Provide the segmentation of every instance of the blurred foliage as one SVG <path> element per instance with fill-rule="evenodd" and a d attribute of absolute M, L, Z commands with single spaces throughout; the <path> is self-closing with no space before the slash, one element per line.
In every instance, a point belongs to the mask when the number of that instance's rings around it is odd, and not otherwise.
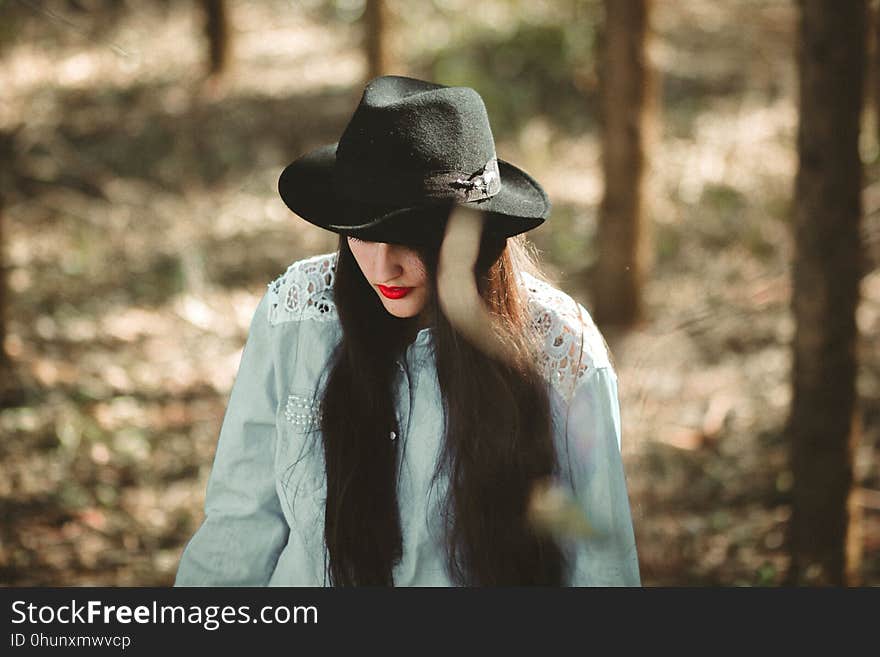
<path fill-rule="evenodd" d="M 564 270 L 574 275 L 589 270 L 595 262 L 595 212 L 568 204 L 558 204 L 553 206 L 552 219 L 553 229 L 535 233 L 531 240 L 540 251 L 550 255 L 550 259 L 555 263 L 563 263 Z"/>
<path fill-rule="evenodd" d="M 449 85 L 470 86 L 479 90 L 486 104 L 496 136 L 503 138 L 515 132 L 535 116 L 548 116 L 557 129 L 578 133 L 593 129 L 596 120 L 597 92 L 594 82 L 595 78 L 594 44 L 596 23 L 592 21 L 542 24 L 521 24 L 509 35 L 486 32 L 475 34 L 468 41 L 452 45 L 432 55 L 431 78 Z"/>

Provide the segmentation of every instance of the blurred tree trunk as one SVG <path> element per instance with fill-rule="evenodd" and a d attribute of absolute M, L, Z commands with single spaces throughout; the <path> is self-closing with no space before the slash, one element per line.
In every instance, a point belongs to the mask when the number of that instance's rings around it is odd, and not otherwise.
<path fill-rule="evenodd" d="M 642 285 L 649 264 L 647 227 L 643 214 L 643 186 L 645 177 L 647 129 L 651 104 L 651 78 L 646 49 L 649 27 L 650 0 L 604 0 L 605 18 L 600 55 L 600 77 L 602 120 L 602 163 L 604 182 L 604 194 L 601 202 L 597 235 L 598 256 L 593 284 L 594 312 L 597 322 L 604 325 L 630 325 L 642 318 Z"/>
<path fill-rule="evenodd" d="M 0 377 L 6 378 L 6 374 L 10 364 L 10 359 L 6 350 L 5 342 L 6 338 L 7 297 L 6 278 L 5 255 L 4 226 L 4 190 L 0 187 Z"/>
<path fill-rule="evenodd" d="M 389 25 L 388 9 L 385 0 L 367 0 L 364 13 L 365 46 L 368 69 L 368 80 L 388 73 L 390 62 L 387 40 L 387 32 Z"/>
<path fill-rule="evenodd" d="M 8 303 L 4 231 L 4 200 L 5 192 L 3 171 L 0 171 L 0 409 L 19 404 L 22 400 L 23 390 L 13 362 L 6 349 L 7 326 L 7 307 Z"/>
<path fill-rule="evenodd" d="M 205 20 L 204 27 L 208 45 L 208 72 L 211 77 L 222 74 L 227 68 L 229 63 L 230 45 L 230 34 L 228 14 L 225 0 L 202 0 L 202 6 Z"/>
<path fill-rule="evenodd" d="M 9 190 L 14 187 L 13 165 L 15 154 L 15 142 L 17 131 L 21 129 L 22 125 L 11 131 L 0 131 L 0 409 L 24 403 L 24 386 L 15 363 L 8 353 L 6 345 L 8 309 L 8 299 L 5 228 L 5 207 Z"/>
<path fill-rule="evenodd" d="M 873 99 L 875 115 L 876 138 L 880 143 L 880 5 L 874 3 L 872 11 L 873 17 L 872 28 L 872 37 L 873 45 L 871 61 L 869 67 L 870 75 L 868 92 Z"/>
<path fill-rule="evenodd" d="M 859 136 L 864 77 L 866 0 L 801 0 L 798 45 L 799 97 L 798 166 L 794 204 L 795 255 L 792 306 L 796 324 L 793 348 L 793 400 L 787 427 L 791 448 L 791 464 L 794 477 L 793 508 L 789 538 L 792 559 L 788 577 L 791 584 L 842 585 L 855 582 L 860 542 L 846 541 L 858 528 L 857 508 L 852 497 L 853 451 L 858 433 L 855 386 L 857 333 L 856 316 L 863 257 L 860 239 L 862 171 L 859 150 Z"/>
<path fill-rule="evenodd" d="M 6 349 L 7 325 L 7 311 L 6 262 L 5 253 L 6 245 L 4 237 L 4 219 L 5 199 L 8 187 L 11 183 L 11 168 L 14 153 L 13 144 L 13 134 L 0 131 L 0 407 L 3 407 L 6 389 L 10 381 L 11 360 Z"/>

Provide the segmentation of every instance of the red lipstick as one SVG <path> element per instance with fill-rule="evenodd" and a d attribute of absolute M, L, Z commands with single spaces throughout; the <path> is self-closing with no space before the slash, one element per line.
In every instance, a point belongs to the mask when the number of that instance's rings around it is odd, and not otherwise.
<path fill-rule="evenodd" d="M 389 287 L 381 285 L 378 285 L 379 290 L 386 298 L 395 299 L 401 298 L 407 295 L 412 288 L 410 287 Z"/>

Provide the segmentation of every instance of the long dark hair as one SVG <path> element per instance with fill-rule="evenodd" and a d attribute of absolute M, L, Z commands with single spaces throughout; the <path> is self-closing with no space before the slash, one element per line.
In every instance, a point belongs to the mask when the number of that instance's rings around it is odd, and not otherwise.
<path fill-rule="evenodd" d="M 432 288 L 429 303 L 435 363 L 445 418 L 444 448 L 434 478 L 445 470 L 449 479 L 444 509 L 448 571 L 457 584 L 475 586 L 524 585 L 561 585 L 564 567 L 563 552 L 552 538 L 535 532 L 525 519 L 531 487 L 556 471 L 557 462 L 552 436 L 548 390 L 539 369 L 527 305 L 517 284 L 520 271 L 541 275 L 523 236 L 501 239 L 484 234 L 474 271 L 478 289 L 489 310 L 493 330 L 510 355 L 502 361 L 479 350 L 451 325 L 437 305 L 437 246 L 418 248 Z M 331 581 L 336 586 L 393 585 L 393 567 L 402 555 L 402 536 L 398 509 L 396 476 L 399 441 L 389 440 L 389 432 L 398 431 L 392 391 L 397 359 L 418 331 L 414 318 L 400 319 L 387 312 L 359 268 L 344 236 L 340 236 L 333 294 L 344 334 L 332 358 L 320 407 L 327 486 L 325 533 Z"/>

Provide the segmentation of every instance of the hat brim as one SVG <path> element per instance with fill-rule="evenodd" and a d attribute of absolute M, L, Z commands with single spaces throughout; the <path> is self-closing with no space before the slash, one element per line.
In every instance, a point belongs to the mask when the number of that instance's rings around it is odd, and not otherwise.
<path fill-rule="evenodd" d="M 408 243 L 433 242 L 444 233 L 446 219 L 452 206 L 452 201 L 435 201 L 408 207 L 362 203 L 346 199 L 335 189 L 333 173 L 337 144 L 330 144 L 313 150 L 285 167 L 278 180 L 279 194 L 288 208 L 305 220 L 324 229 L 373 241 Z M 491 198 L 458 204 L 485 212 L 486 231 L 506 238 L 540 226 L 550 214 L 551 204 L 544 190 L 529 174 L 504 160 L 498 159 L 499 171 L 502 184 L 500 191 Z M 426 212 L 435 215 L 426 218 Z"/>

